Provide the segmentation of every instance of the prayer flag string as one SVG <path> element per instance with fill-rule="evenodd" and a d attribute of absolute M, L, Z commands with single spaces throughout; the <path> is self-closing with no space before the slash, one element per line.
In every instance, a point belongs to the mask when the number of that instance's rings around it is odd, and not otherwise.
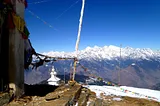
<path fill-rule="evenodd" d="M 26 9 L 30 14 L 34 16 L 41 21 L 46 25 L 51 28 L 52 28 L 57 31 L 59 30 L 55 28 L 50 24 L 48 23 L 37 15 L 30 10 L 28 9 Z"/>
<path fill-rule="evenodd" d="M 29 5 L 32 4 L 39 4 L 49 2 L 54 0 L 42 0 L 44 1 L 40 1 L 28 3 Z"/>
<path fill-rule="evenodd" d="M 65 13 L 69 10 L 81 0 L 78 0 L 71 5 L 69 6 L 71 7 L 69 7 L 65 10 L 58 16 L 55 18 L 58 19 L 59 18 Z"/>

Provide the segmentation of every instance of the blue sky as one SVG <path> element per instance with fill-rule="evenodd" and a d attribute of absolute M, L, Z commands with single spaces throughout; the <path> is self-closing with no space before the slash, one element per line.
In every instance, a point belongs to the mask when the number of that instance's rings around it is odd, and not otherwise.
<path fill-rule="evenodd" d="M 136 48 L 144 48 L 159 49 L 160 47 L 160 4 L 160 0 L 86 0 L 85 5 L 83 21 L 82 27 L 81 36 L 79 47 L 80 50 L 84 49 L 88 46 L 92 47 L 96 45 L 99 46 L 112 45 L 119 46 L 121 43 L 123 47 L 128 46 Z M 41 1 L 39 0 L 28 0 L 28 9 L 55 28 L 51 28 L 46 24 L 34 16 L 26 10 L 25 13 L 25 18 L 28 28 L 30 32 L 30 38 L 33 46 L 37 52 L 62 51 L 70 52 L 75 50 L 75 45 L 77 37 L 79 21 L 80 14 L 82 2 L 82 0 L 80 0 L 73 6 L 69 10 L 68 8 L 78 0 L 49 0 L 45 2 L 37 4 L 31 4 L 34 2 Z"/>

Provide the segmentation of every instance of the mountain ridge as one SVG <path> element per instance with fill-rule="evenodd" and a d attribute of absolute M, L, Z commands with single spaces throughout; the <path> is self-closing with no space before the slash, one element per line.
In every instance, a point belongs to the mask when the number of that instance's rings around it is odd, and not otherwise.
<path fill-rule="evenodd" d="M 160 59 L 160 51 L 156 50 L 158 51 L 153 51 L 152 49 L 148 48 L 137 48 L 127 47 L 129 46 L 122 48 L 121 47 L 121 52 L 120 51 L 120 47 L 115 46 L 111 45 L 110 46 L 106 46 L 100 47 L 96 46 L 92 47 L 87 47 L 83 50 L 80 50 L 78 53 L 79 56 L 77 57 L 80 59 L 89 58 L 102 59 L 100 58 L 105 59 L 107 59 L 112 60 L 112 59 L 120 57 L 120 52 L 122 58 L 126 58 L 127 57 L 133 59 L 139 59 L 137 58 L 145 59 L 154 58 L 158 58 L 159 61 Z M 53 51 L 49 52 L 45 52 L 42 54 L 51 56 L 66 57 L 73 57 L 75 56 L 75 52 L 64 52 Z"/>
<path fill-rule="evenodd" d="M 121 52 L 120 51 L 120 47 L 119 47 L 111 45 L 109 46 L 100 47 L 96 46 L 91 48 L 92 47 L 87 47 L 86 49 L 79 51 L 79 53 L 78 58 L 81 64 L 87 68 L 88 68 L 87 72 L 86 72 L 80 67 L 77 68 L 77 74 L 88 75 L 93 75 L 101 77 L 106 80 L 112 81 L 118 83 L 120 78 L 121 80 L 121 85 L 146 88 L 151 88 L 157 84 L 160 83 L 160 51 L 154 51 L 148 48 L 142 48 L 144 49 L 127 47 L 121 48 Z M 70 68 L 71 70 L 70 64 L 74 65 L 72 60 L 63 60 L 65 61 L 60 61 L 54 62 L 54 67 L 58 70 L 58 74 L 62 74 L 64 73 L 64 69 L 66 69 L 67 73 L 70 73 Z M 53 52 L 44 53 L 42 54 L 56 57 L 73 57 L 75 56 L 75 52 L 55 52 L 51 51 Z M 120 76 L 117 75 L 120 73 Z M 121 53 L 121 57 L 120 54 L 120 52 Z"/>

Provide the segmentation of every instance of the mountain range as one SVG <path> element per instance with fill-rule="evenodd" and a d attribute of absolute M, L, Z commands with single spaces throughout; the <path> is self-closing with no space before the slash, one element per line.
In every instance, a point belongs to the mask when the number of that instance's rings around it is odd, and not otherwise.
<path fill-rule="evenodd" d="M 77 69 L 77 74 L 81 74 L 87 76 L 98 77 L 102 77 L 104 80 L 113 82 L 118 83 L 122 85 L 129 86 L 155 89 L 153 87 L 159 85 L 160 81 L 160 51 L 155 51 L 149 48 L 136 48 L 126 47 L 122 48 L 115 46 L 112 45 L 108 46 L 100 47 L 96 46 L 92 47 L 88 47 L 85 49 L 78 52 L 78 56 L 79 62 L 89 70 L 85 71 L 79 66 Z M 60 60 L 58 61 L 53 63 L 59 75 L 60 74 L 64 74 L 64 72 L 69 73 L 71 69 L 71 65 L 73 65 L 73 61 L 71 60 Z M 44 53 L 42 54 L 57 57 L 73 57 L 75 56 L 75 52 L 63 52 L 51 51 L 53 52 Z"/>

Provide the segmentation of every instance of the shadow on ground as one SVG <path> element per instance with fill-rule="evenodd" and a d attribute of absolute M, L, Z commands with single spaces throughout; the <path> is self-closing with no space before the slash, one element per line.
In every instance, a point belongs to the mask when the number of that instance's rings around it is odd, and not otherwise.
<path fill-rule="evenodd" d="M 25 84 L 25 96 L 44 96 L 49 93 L 54 91 L 58 86 L 54 86 L 46 84 L 36 85 L 29 85 Z"/>

